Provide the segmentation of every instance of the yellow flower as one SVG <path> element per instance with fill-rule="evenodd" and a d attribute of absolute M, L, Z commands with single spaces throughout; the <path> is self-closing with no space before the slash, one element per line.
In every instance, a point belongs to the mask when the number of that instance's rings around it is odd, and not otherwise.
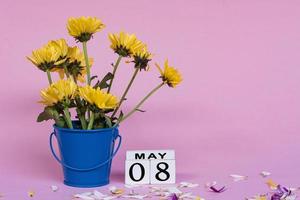
<path fill-rule="evenodd" d="M 276 190 L 278 185 L 278 184 L 273 181 L 274 180 L 269 179 L 269 181 L 268 179 L 266 183 L 271 190 Z"/>
<path fill-rule="evenodd" d="M 72 17 L 68 19 L 67 27 L 69 34 L 75 38 L 77 40 L 81 42 L 84 42 L 89 41 L 93 34 L 103 29 L 105 26 L 98 18 L 94 17 L 87 17 L 81 16 L 83 17 L 75 18 Z"/>
<path fill-rule="evenodd" d="M 29 60 L 40 69 L 43 71 L 46 71 L 53 68 L 55 65 L 59 64 L 60 52 L 56 50 L 57 49 L 52 46 L 49 46 L 47 45 L 33 51 L 31 56 L 27 56 L 28 61 Z"/>
<path fill-rule="evenodd" d="M 75 62 L 79 64 L 80 66 L 85 67 L 86 67 L 86 65 L 84 55 L 77 46 L 74 46 L 69 48 L 67 57 L 69 58 L 69 62 L 71 63 L 75 63 Z M 93 58 L 89 58 L 89 62 L 91 66 L 93 62 Z"/>
<path fill-rule="evenodd" d="M 111 46 L 110 46 L 115 52 L 121 56 L 126 57 L 130 56 L 136 52 L 137 51 L 144 48 L 144 44 L 139 40 L 137 38 L 134 34 L 130 34 L 122 32 L 118 33 L 120 34 L 109 34 L 109 38 L 111 42 Z"/>
<path fill-rule="evenodd" d="M 77 87 L 77 86 L 72 80 L 68 79 L 69 80 L 60 80 L 57 82 L 52 84 L 47 88 L 41 91 L 41 96 L 42 100 L 38 103 L 41 103 L 47 106 L 52 106 L 60 102 L 60 103 L 64 101 L 73 99 L 76 93 Z"/>
<path fill-rule="evenodd" d="M 66 66 L 69 74 L 73 76 L 82 83 L 85 82 L 86 69 L 86 65 L 84 55 L 77 46 L 73 46 L 75 47 L 69 47 L 68 50 L 66 58 L 67 58 L 67 64 Z M 55 68 L 52 70 L 58 72 L 61 79 L 63 79 L 65 73 L 63 68 Z M 93 63 L 93 58 L 89 58 L 89 62 L 90 66 L 91 67 Z"/>
<path fill-rule="evenodd" d="M 66 57 L 68 52 L 68 48 L 69 48 L 65 40 L 66 39 L 59 39 L 57 40 L 52 40 L 48 42 L 47 46 L 52 47 L 58 52 L 59 52 L 61 59 L 65 58 Z"/>
<path fill-rule="evenodd" d="M 79 90 L 79 95 L 90 104 L 93 105 L 102 110 L 113 109 L 118 105 L 118 101 L 116 96 L 111 95 L 111 94 L 101 90 L 98 87 L 97 89 L 90 87 L 92 86 L 86 85 L 88 86 L 80 87 Z"/>
<path fill-rule="evenodd" d="M 143 69 L 146 70 L 147 66 L 148 66 L 148 62 L 151 61 L 152 55 L 149 51 L 148 53 L 147 47 L 146 45 L 141 49 L 140 49 L 133 54 L 133 60 L 134 58 L 133 62 L 135 63 L 135 67 L 141 69 L 139 70 Z"/>
<path fill-rule="evenodd" d="M 182 81 L 182 79 L 181 75 L 178 70 L 173 67 L 168 65 L 168 60 L 166 60 L 164 64 L 164 69 L 163 71 L 157 63 L 156 65 L 160 72 L 163 82 L 167 83 L 168 85 L 169 86 L 174 88 L 177 85 Z"/>
<path fill-rule="evenodd" d="M 267 195 L 258 195 L 260 196 L 255 196 L 255 200 L 267 200 Z"/>

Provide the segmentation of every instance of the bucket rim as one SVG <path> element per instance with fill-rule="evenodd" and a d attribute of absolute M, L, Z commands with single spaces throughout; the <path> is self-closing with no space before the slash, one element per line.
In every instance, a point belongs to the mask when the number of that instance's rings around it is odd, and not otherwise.
<path fill-rule="evenodd" d="M 78 129 L 74 129 L 59 127 L 55 124 L 53 124 L 53 128 L 56 130 L 58 130 L 66 132 L 70 132 L 75 133 L 73 132 L 79 133 L 86 132 L 93 133 L 97 133 L 109 131 L 114 130 L 119 128 L 119 125 L 115 126 L 116 127 L 107 128 L 91 129 L 92 130 Z M 79 122 L 77 121 L 71 121 L 74 123 Z"/>

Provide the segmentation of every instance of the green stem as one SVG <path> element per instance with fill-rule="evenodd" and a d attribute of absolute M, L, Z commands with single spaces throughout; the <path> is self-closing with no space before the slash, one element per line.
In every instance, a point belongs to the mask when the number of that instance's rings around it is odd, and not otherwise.
<path fill-rule="evenodd" d="M 90 130 L 92 129 L 94 121 L 94 114 L 95 113 L 91 112 L 90 119 L 87 129 Z"/>
<path fill-rule="evenodd" d="M 113 75 L 112 80 L 111 78 L 109 85 L 107 93 L 108 92 L 109 93 L 111 89 L 115 75 L 118 67 L 122 58 L 122 56 L 119 56 L 117 60 L 115 65 L 114 66 L 113 73 L 112 73 Z"/>
<path fill-rule="evenodd" d="M 91 84 L 91 80 L 90 69 L 89 60 L 87 51 L 87 47 L 86 42 L 83 42 L 82 45 L 83 45 L 83 49 L 86 66 L 87 78 L 87 84 L 89 85 Z M 89 108 L 87 111 L 88 119 L 90 119 L 90 113 Z"/>
<path fill-rule="evenodd" d="M 160 84 L 148 93 L 134 108 L 133 110 L 132 110 L 121 119 L 119 119 L 119 121 L 113 126 L 117 126 L 120 123 L 125 120 L 129 117 L 140 108 L 145 101 L 158 90 L 164 85 L 166 84 L 164 82 Z"/>
<path fill-rule="evenodd" d="M 64 71 L 67 77 L 68 79 L 69 77 L 69 73 L 67 68 L 65 64 L 64 66 Z"/>
<path fill-rule="evenodd" d="M 59 119 L 59 115 L 57 111 L 55 109 L 55 112 L 53 112 L 55 123 L 58 127 L 62 127 L 63 128 L 64 127 L 64 123 L 60 120 Z"/>
<path fill-rule="evenodd" d="M 49 70 L 47 69 L 46 71 L 48 79 L 49 85 L 53 84 L 52 83 L 52 80 L 51 75 Z"/>
<path fill-rule="evenodd" d="M 89 86 L 91 84 L 91 80 L 90 69 L 89 60 L 87 51 L 87 47 L 86 42 L 83 42 L 82 45 L 83 45 L 83 49 L 84 55 L 86 66 L 87 78 L 87 82 Z"/>
<path fill-rule="evenodd" d="M 82 129 L 87 129 L 87 124 L 84 116 L 83 115 L 79 115 L 79 118 L 81 123 Z"/>
<path fill-rule="evenodd" d="M 130 81 L 122 96 L 118 105 L 114 111 L 111 117 L 112 118 L 113 118 L 119 109 L 121 105 L 126 98 L 126 96 L 129 90 L 132 85 L 132 84 L 136 77 L 139 70 L 139 68 L 136 68 Z"/>
<path fill-rule="evenodd" d="M 72 120 L 71 122 L 70 112 L 69 114 L 68 108 L 64 108 L 63 113 L 64 111 L 64 118 L 66 122 L 68 127 L 71 129 L 73 129 Z"/>

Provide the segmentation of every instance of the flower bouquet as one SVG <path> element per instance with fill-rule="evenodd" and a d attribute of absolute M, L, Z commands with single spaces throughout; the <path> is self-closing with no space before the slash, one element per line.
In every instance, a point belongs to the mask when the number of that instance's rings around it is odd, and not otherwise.
<path fill-rule="evenodd" d="M 123 113 L 121 107 L 137 75 L 143 70 L 147 71 L 149 67 L 149 63 L 152 59 L 152 55 L 148 50 L 146 44 L 137 39 L 135 35 L 122 32 L 108 35 L 111 44 L 110 48 L 118 55 L 116 62 L 114 63 L 112 72 L 108 72 L 103 78 L 98 80 L 98 76 L 92 76 L 90 71 L 94 59 L 88 56 L 87 45 L 88 41 L 93 37 L 95 33 L 102 30 L 105 26 L 100 20 L 94 17 L 80 17 L 78 18 L 69 18 L 67 24 L 68 33 L 78 42 L 82 44 L 82 52 L 78 46 L 70 47 L 64 39 L 52 40 L 40 48 L 33 51 L 31 56 L 27 57 L 37 68 L 46 73 L 49 83 L 49 87 L 41 91 L 41 99 L 40 103 L 45 106 L 43 112 L 39 114 L 37 121 L 54 120 L 54 131 L 50 136 L 50 144 L 51 150 L 56 160 L 62 164 L 64 173 L 64 183 L 71 186 L 86 187 L 101 186 L 109 183 L 109 178 L 112 158 L 116 155 L 121 143 L 121 136 L 119 135 L 118 126 L 135 112 L 139 110 L 143 103 L 160 88 L 166 85 L 173 88 L 182 81 L 180 73 L 173 67 L 169 65 L 167 59 L 162 70 L 158 64 L 155 64 L 160 72 L 161 82 L 155 87 L 128 113 Z M 115 76 L 123 58 L 130 58 L 126 63 L 132 63 L 134 67 L 132 76 L 121 97 L 117 98 L 111 92 Z M 52 145 L 52 137 L 56 135 L 60 152 L 60 159 L 56 154 Z M 60 78 L 57 82 L 53 82 L 52 77 L 52 73 L 58 73 Z M 114 149 L 116 138 L 119 138 L 119 143 L 116 149 Z M 72 113 L 76 117 L 72 119 Z"/>

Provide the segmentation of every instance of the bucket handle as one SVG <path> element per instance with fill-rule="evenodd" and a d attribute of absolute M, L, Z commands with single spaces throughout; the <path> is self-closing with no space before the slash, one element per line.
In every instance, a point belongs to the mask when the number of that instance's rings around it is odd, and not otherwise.
<path fill-rule="evenodd" d="M 121 145 L 122 141 L 122 137 L 118 134 L 114 140 L 116 140 L 116 138 L 119 138 L 119 142 L 117 147 L 113 154 L 110 157 L 110 158 L 103 162 L 93 167 L 89 168 L 83 169 L 72 167 L 64 163 L 56 154 L 54 150 L 52 142 L 53 138 L 53 135 L 55 135 L 55 132 L 52 132 L 50 136 L 50 141 L 49 139 L 50 145 L 50 147 L 52 154 L 57 161 L 62 165 L 67 168 L 72 169 L 70 170 L 81 171 L 90 171 L 101 167 L 111 161 L 113 158 L 117 153 Z"/>

